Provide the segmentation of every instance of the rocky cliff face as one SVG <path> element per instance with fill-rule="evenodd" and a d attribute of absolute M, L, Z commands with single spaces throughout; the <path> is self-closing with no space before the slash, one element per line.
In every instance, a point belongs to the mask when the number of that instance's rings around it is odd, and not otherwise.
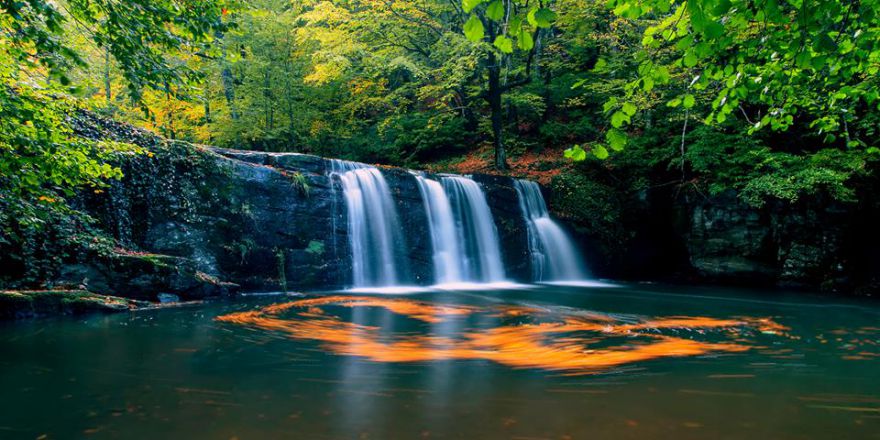
<path fill-rule="evenodd" d="M 857 207 L 816 199 L 796 204 L 770 203 L 760 209 L 751 207 L 740 201 L 732 191 L 719 196 L 695 201 L 682 201 L 680 207 L 684 218 L 680 225 L 680 232 L 688 248 L 690 262 L 700 275 L 711 280 L 774 284 L 778 286 L 816 288 L 831 291 L 850 291 L 862 288 L 862 293 L 869 293 L 874 282 L 872 274 L 863 270 L 858 260 L 865 250 L 875 246 L 875 237 L 859 226 Z"/>
<path fill-rule="evenodd" d="M 249 291 L 338 288 L 351 284 L 347 221 L 342 192 L 328 175 L 329 160 L 309 155 L 262 153 L 208 148 L 164 140 L 149 133 L 87 115 L 78 132 L 84 136 L 132 142 L 150 148 L 151 154 L 118 159 L 126 177 L 101 193 L 86 192 L 76 204 L 99 220 L 97 224 L 124 247 L 108 256 L 81 255 L 62 266 L 59 285 L 154 301 L 158 293 L 173 293 L 186 300 Z M 880 283 L 875 274 L 880 235 L 872 219 L 878 218 L 877 208 L 842 206 L 817 200 L 796 205 L 770 204 L 761 209 L 746 206 L 732 192 L 709 198 L 642 197 L 631 204 L 638 210 L 622 217 L 629 219 L 630 244 L 616 246 L 617 255 L 589 255 L 598 276 L 656 279 L 659 271 L 693 282 L 711 281 L 800 287 L 872 294 Z M 381 168 L 393 194 L 405 236 L 406 260 L 413 285 L 433 282 L 429 228 L 415 177 L 405 169 Z M 497 225 L 507 277 L 527 282 L 530 272 L 527 233 L 511 178 L 476 174 L 473 178 L 483 186 Z M 594 239 L 588 231 L 580 237 L 587 250 Z"/>
<path fill-rule="evenodd" d="M 80 201 L 80 207 L 98 219 L 99 223 L 126 248 L 135 260 L 154 254 L 164 259 L 160 267 L 186 268 L 188 276 L 172 275 L 148 277 L 120 271 L 115 278 L 105 264 L 97 268 L 91 259 L 65 267 L 62 278 L 69 283 L 124 295 L 126 282 L 133 282 L 134 296 L 140 298 L 167 291 L 190 299 L 237 291 L 273 291 L 291 289 L 331 289 L 350 285 L 351 273 L 346 211 L 342 190 L 328 176 L 329 160 L 314 156 L 290 153 L 267 153 L 196 147 L 185 143 L 161 142 L 140 131 L 122 139 L 151 147 L 152 155 L 123 158 L 120 162 L 125 177 L 100 194 L 86 193 Z M 415 177 L 406 169 L 380 168 L 391 189 L 405 235 L 407 262 L 412 284 L 431 284 L 433 276 L 429 226 Z M 504 262 L 510 277 L 524 282 L 529 273 L 527 233 L 511 178 L 491 176 L 473 176 L 484 187 L 501 239 Z M 207 289 L 184 282 L 195 278 L 217 281 Z M 114 137 L 115 128 L 91 135 Z M 158 272 L 137 270 L 138 274 Z"/>

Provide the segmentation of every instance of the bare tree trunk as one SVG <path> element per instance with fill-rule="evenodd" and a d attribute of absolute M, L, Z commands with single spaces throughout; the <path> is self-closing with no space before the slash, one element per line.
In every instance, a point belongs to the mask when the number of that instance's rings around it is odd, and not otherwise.
<path fill-rule="evenodd" d="M 274 123 L 272 101 L 270 68 L 266 67 L 264 74 L 263 88 L 264 102 L 264 109 L 266 124 L 266 130 L 269 131 L 273 129 Z"/>
<path fill-rule="evenodd" d="M 500 74 L 500 67 L 494 54 L 490 54 L 488 58 L 489 68 L 488 66 L 489 82 L 486 97 L 490 107 L 494 154 L 494 167 L 498 170 L 507 170 L 508 168 L 505 147 L 503 141 L 503 119 L 502 96 L 502 88 Z"/>
<path fill-rule="evenodd" d="M 108 108 L 111 104 L 112 95 L 111 82 L 111 74 L 110 69 L 111 67 L 109 46 L 105 48 L 105 65 L 104 78 L 105 98 Z"/>
<path fill-rule="evenodd" d="M 221 40 L 221 63 L 222 67 L 221 72 L 221 79 L 224 91 L 224 95 L 230 110 L 230 115 L 233 120 L 238 120 L 239 116 L 235 102 L 235 86 L 233 74 L 231 70 L 230 64 L 227 59 L 227 52 L 225 42 L 223 39 L 223 34 L 218 32 L 215 36 L 217 40 Z"/>

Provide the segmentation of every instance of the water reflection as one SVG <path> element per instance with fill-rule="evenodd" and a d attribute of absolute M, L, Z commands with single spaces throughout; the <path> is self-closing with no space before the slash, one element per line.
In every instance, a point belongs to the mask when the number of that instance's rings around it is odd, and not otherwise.
<path fill-rule="evenodd" d="M 219 316 L 218 321 L 281 332 L 293 339 L 318 341 L 324 349 L 339 355 L 354 356 L 376 362 L 419 362 L 461 360 L 487 360 L 511 367 L 556 371 L 566 375 L 592 374 L 638 362 L 661 358 L 698 356 L 713 353 L 734 353 L 746 351 L 754 347 L 751 337 L 757 334 L 785 336 L 787 328 L 768 318 L 739 317 L 724 319 L 696 316 L 645 317 L 633 316 L 623 317 L 570 308 L 517 305 L 494 305 L 490 307 L 439 304 L 402 298 L 387 298 L 364 296 L 327 296 L 275 304 L 254 310 Z M 379 319 L 369 319 L 364 310 L 379 310 Z M 343 319 L 344 310 L 351 319 Z"/>

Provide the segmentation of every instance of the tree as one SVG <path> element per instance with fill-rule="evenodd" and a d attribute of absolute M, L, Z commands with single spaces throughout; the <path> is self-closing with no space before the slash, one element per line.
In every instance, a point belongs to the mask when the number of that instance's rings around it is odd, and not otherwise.
<path fill-rule="evenodd" d="M 627 126 L 639 106 L 640 97 L 655 92 L 655 87 L 665 87 L 667 105 L 701 113 L 706 124 L 723 124 L 730 118 L 741 118 L 751 133 L 767 128 L 781 132 L 797 125 L 822 135 L 827 144 L 843 147 L 866 147 L 864 132 L 859 132 L 860 121 L 880 103 L 880 75 L 880 1 L 778 0 L 749 1 L 745 0 L 612 0 L 608 4 L 618 16 L 645 24 L 639 51 L 635 55 L 638 66 L 637 75 L 626 87 L 622 96 L 610 99 L 605 107 L 615 128 Z M 615 131 L 617 145 L 624 140 Z"/>
<path fill-rule="evenodd" d="M 0 0 L 0 145 L 0 221 L 6 242 L 14 240 L 18 230 L 37 227 L 53 214 L 69 212 L 64 200 L 81 186 L 100 186 L 106 178 L 120 177 L 120 171 L 105 161 L 119 151 L 138 151 L 132 147 L 106 142 L 91 142 L 72 136 L 68 115 L 75 113 L 77 104 L 67 93 L 71 91 L 70 70 L 87 63 L 70 34 L 84 35 L 91 44 L 112 56 L 128 86 L 129 97 L 142 104 L 145 90 L 152 89 L 175 92 L 198 74 L 182 65 L 171 62 L 167 54 L 188 51 L 193 53 L 207 49 L 214 30 L 223 28 L 221 0 L 160 1 L 72 0 L 59 2 L 44 0 Z"/>
<path fill-rule="evenodd" d="M 487 72 L 487 87 L 481 96 L 489 103 L 496 169 L 503 170 L 508 169 L 506 152 L 503 141 L 503 119 L 502 98 L 505 93 L 532 81 L 532 65 L 539 45 L 535 43 L 541 38 L 541 29 L 549 28 L 557 15 L 540 1 L 536 5 L 530 6 L 528 1 L 500 0 L 462 0 L 463 13 L 471 14 L 462 27 L 466 36 L 470 41 L 491 43 L 494 50 L 487 50 L 484 66 Z M 505 65 L 511 71 L 511 63 L 517 61 L 524 63 L 521 73 L 509 80 L 502 73 Z M 513 56 L 515 45 L 521 52 L 518 57 Z"/>

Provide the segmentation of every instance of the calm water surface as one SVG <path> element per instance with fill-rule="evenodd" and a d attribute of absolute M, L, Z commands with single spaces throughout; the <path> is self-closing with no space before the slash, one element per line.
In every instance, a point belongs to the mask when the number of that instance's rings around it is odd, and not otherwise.
<path fill-rule="evenodd" d="M 434 291 L 401 295 L 341 294 L 263 297 L 194 307 L 75 319 L 71 318 L 0 324 L 0 438 L 231 438 L 374 439 L 444 438 L 477 439 L 742 439 L 880 439 L 880 303 L 758 291 L 657 286 L 583 287 L 546 286 L 496 291 Z"/>

